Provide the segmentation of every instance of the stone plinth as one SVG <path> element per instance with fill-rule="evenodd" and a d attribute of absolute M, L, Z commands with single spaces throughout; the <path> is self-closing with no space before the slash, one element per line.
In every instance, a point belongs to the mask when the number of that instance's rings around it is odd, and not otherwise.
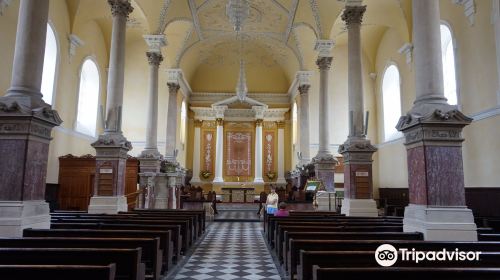
<path fill-rule="evenodd" d="M 336 211 L 335 207 L 336 205 L 335 196 L 335 192 L 330 192 L 320 191 L 316 193 L 316 197 L 317 209 L 319 211 Z"/>
<path fill-rule="evenodd" d="M 94 195 L 90 200 L 90 203 L 88 209 L 88 214 L 116 214 L 121 211 L 127 211 L 128 209 L 127 199 L 124 195 L 114 196 L 98 196 Z"/>
<path fill-rule="evenodd" d="M 96 150 L 96 169 L 94 185 L 94 195 L 90 201 L 89 212 L 96 213 L 116 213 L 120 211 L 126 211 L 125 187 L 126 179 L 126 168 L 127 152 L 132 149 L 131 143 L 120 133 L 108 133 L 100 136 L 96 142 L 91 144 Z M 125 202 L 125 210 L 123 210 L 123 199 Z"/>
<path fill-rule="evenodd" d="M 436 106 L 429 104 L 414 107 L 406 116 L 402 116 L 396 128 L 405 134 L 405 144 L 407 151 L 409 190 L 410 205 L 405 209 L 404 226 L 404 231 L 418 231 L 424 234 L 425 240 L 454 241 L 477 241 L 476 227 L 472 213 L 465 205 L 465 196 L 463 166 L 461 147 L 464 140 L 461 135 L 462 128 L 473 120 L 464 115 L 453 106 L 443 104 Z"/>
<path fill-rule="evenodd" d="M 182 168 L 177 162 L 172 162 L 166 161 L 163 166 L 166 176 L 167 205 L 168 209 L 178 209 L 180 206 L 180 187 L 183 186 L 186 174 L 186 169 Z"/>
<path fill-rule="evenodd" d="M 28 201 L 0 201 L 0 237 L 22 237 L 24 228 L 30 228 L 49 229 L 50 225 L 49 204 L 42 200 L 32 200 Z"/>
<path fill-rule="evenodd" d="M 2 157 L 0 164 L 0 236 L 7 237 L 21 237 L 23 229 L 28 227 L 39 228 L 48 228 L 50 223 L 49 207 L 44 201 L 49 144 L 51 137 L 51 129 L 62 122 L 57 113 L 49 107 L 44 107 L 33 109 L 22 107 L 16 102 L 2 97 L 0 101 L 0 153 Z"/>
<path fill-rule="evenodd" d="M 334 192 L 335 190 L 334 181 L 335 167 L 339 162 L 330 154 L 326 154 L 320 157 L 316 156 L 313 160 L 314 167 L 316 178 L 322 182 L 327 192 Z"/>
<path fill-rule="evenodd" d="M 373 192 L 372 155 L 377 150 L 368 139 L 351 137 L 344 144 L 339 147 L 339 153 L 343 155 L 344 159 L 344 197 L 341 212 L 349 216 L 378 216 L 378 212 L 376 203 L 373 199 Z"/>

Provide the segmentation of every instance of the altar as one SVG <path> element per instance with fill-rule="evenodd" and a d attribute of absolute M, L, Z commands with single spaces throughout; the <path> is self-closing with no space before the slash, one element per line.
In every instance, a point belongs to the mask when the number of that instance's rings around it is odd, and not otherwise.
<path fill-rule="evenodd" d="M 254 201 L 255 196 L 256 196 L 254 188 L 248 187 L 250 188 L 222 188 L 222 195 L 223 197 L 222 202 L 235 203 L 253 203 Z"/>

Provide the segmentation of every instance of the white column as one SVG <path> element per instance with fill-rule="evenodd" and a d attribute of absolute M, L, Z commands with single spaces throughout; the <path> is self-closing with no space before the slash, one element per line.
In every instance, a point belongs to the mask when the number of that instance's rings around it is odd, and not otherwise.
<path fill-rule="evenodd" d="M 413 15 L 422 18 L 414 19 L 414 21 L 418 21 L 418 25 L 413 25 L 414 56 L 416 84 L 416 95 L 415 106 L 422 104 L 446 104 L 446 99 L 444 96 L 443 72 L 441 46 L 440 27 L 439 1 L 429 0 L 421 0 L 417 1 L 413 1 Z"/>
<path fill-rule="evenodd" d="M 498 84 L 497 95 L 497 105 L 499 105 L 500 107 L 500 0 L 492 0 L 493 11 L 492 18 L 492 22 L 494 26 L 494 27 L 496 50 L 497 73 Z"/>
<path fill-rule="evenodd" d="M 311 161 L 310 154 L 309 119 L 309 93 L 310 84 L 304 84 L 300 85 L 298 89 L 300 94 L 300 103 L 299 116 L 300 130 L 299 134 L 300 136 L 300 147 L 301 159 L 300 164 L 307 164 Z"/>
<path fill-rule="evenodd" d="M 180 87 L 178 83 L 172 83 L 167 83 L 169 90 L 168 110 L 167 115 L 167 124 L 166 143 L 165 160 L 172 162 L 176 162 L 176 146 L 177 124 L 178 123 L 177 116 L 177 94 Z"/>
<path fill-rule="evenodd" d="M 109 64 L 106 107 L 107 125 L 105 131 L 111 133 L 116 133 L 121 134 L 121 117 L 123 101 L 124 76 L 125 62 L 126 23 L 128 16 L 134 9 L 128 0 L 109 0 L 108 3 L 110 4 L 113 17 L 110 59 Z"/>
<path fill-rule="evenodd" d="M 201 129 L 202 121 L 200 120 L 195 120 L 194 123 L 194 145 L 193 150 L 193 176 L 190 182 L 192 186 L 193 185 L 201 182 L 199 175 L 200 175 L 200 168 L 201 152 L 200 154 L 201 146 Z"/>
<path fill-rule="evenodd" d="M 278 129 L 278 171 L 276 184 L 286 184 L 286 181 L 284 175 L 285 170 L 284 163 L 284 145 L 285 147 L 284 138 L 284 130 L 285 122 L 281 121 L 277 123 Z"/>
<path fill-rule="evenodd" d="M 223 119 L 221 118 L 217 118 L 216 121 L 217 126 L 216 137 L 216 145 L 215 166 L 215 176 L 213 182 L 215 183 L 219 183 L 224 182 L 223 175 L 223 148 L 224 150 L 223 143 Z"/>
<path fill-rule="evenodd" d="M 157 157 L 160 155 L 158 151 L 157 144 L 157 129 L 158 107 L 158 69 L 160 64 L 163 59 L 161 53 L 153 52 L 147 52 L 148 61 L 150 65 L 149 89 L 148 102 L 148 109 L 146 129 L 146 139 L 145 150 L 141 154 L 141 156 L 153 156 Z"/>
<path fill-rule="evenodd" d="M 261 119 L 257 119 L 256 122 L 255 146 L 255 173 L 254 182 L 257 183 L 264 183 L 264 181 L 262 175 L 262 168 L 263 170 L 262 162 L 263 146 L 262 126 L 263 120 Z"/>
<path fill-rule="evenodd" d="M 330 67 L 331 67 L 332 59 L 330 52 L 334 44 L 332 40 L 318 40 L 316 44 L 315 49 L 320 52 L 316 63 L 320 71 L 319 105 L 318 111 L 319 113 L 319 128 L 318 132 L 319 136 L 319 148 L 315 160 L 317 161 L 327 157 L 329 159 L 333 157 L 329 149 L 329 123 L 328 110 L 329 112 L 328 103 L 328 79 Z"/>

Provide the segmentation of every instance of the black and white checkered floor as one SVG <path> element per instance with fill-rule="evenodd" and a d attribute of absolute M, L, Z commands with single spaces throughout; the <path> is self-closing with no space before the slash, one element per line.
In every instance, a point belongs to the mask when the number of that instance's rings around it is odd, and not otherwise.
<path fill-rule="evenodd" d="M 225 222 L 239 221 L 243 222 L 248 221 L 256 221 L 258 222 L 260 217 L 257 214 L 257 210 L 219 210 L 217 215 L 215 217 L 215 221 L 227 221 Z"/>
<path fill-rule="evenodd" d="M 234 279 L 263 280 L 272 279 L 281 280 L 280 275 L 270 254 L 262 235 L 262 230 L 261 223 L 253 222 L 215 222 L 209 226 L 207 235 L 184 265 L 178 271 L 171 279 L 180 280 L 193 280 L 216 279 L 230 280 Z"/>

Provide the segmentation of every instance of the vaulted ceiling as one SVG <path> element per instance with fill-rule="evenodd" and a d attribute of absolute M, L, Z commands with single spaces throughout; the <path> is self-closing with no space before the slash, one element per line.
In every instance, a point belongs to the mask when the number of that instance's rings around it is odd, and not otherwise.
<path fill-rule="evenodd" d="M 247 63 L 247 69 L 261 71 L 262 67 L 282 72 L 286 82 L 291 83 L 297 70 L 315 70 L 315 61 L 317 54 L 314 50 L 314 44 L 317 39 L 334 39 L 338 45 L 346 44 L 345 26 L 340 17 L 345 4 L 344 0 L 250 0 L 250 15 L 244 26 L 243 56 Z M 164 50 L 165 66 L 169 68 L 182 68 L 188 80 L 195 79 L 201 69 L 226 67 L 232 71 L 237 68 L 239 53 L 239 44 L 232 26 L 226 15 L 226 0 L 131 0 L 135 11 L 130 15 L 127 32 L 127 41 L 142 40 L 142 34 L 165 34 L 169 44 Z M 368 7 L 362 31 L 364 52 L 373 60 L 382 37 L 388 28 L 395 28 L 403 40 L 410 41 L 410 0 L 363 0 Z M 109 47 L 111 34 L 111 14 L 106 0 L 66 0 L 71 19 L 72 29 L 89 21 L 95 21 L 101 29 Z"/>

